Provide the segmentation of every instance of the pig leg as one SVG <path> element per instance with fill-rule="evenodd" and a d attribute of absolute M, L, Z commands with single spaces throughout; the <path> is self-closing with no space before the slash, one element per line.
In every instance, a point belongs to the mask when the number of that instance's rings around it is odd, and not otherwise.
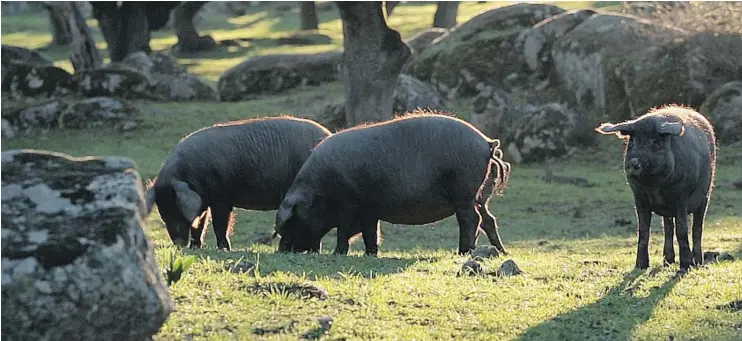
<path fill-rule="evenodd" d="M 231 245 L 227 233 L 231 224 L 232 216 L 232 206 L 227 204 L 219 203 L 211 206 L 212 223 L 215 236 L 216 236 L 218 249 L 231 250 Z"/>
<path fill-rule="evenodd" d="M 679 246 L 680 272 L 684 272 L 688 270 L 692 263 L 692 256 L 689 244 L 688 235 L 688 213 L 686 204 L 680 204 L 676 212 L 675 222 L 676 224 L 676 233 Z"/>
<path fill-rule="evenodd" d="M 651 215 L 651 211 L 645 206 L 641 200 L 636 200 L 635 206 L 638 223 L 638 245 L 636 262 L 635 267 L 641 269 L 647 269 L 649 266 L 649 254 L 648 250 L 650 233 Z"/>
<path fill-rule="evenodd" d="M 363 221 L 362 226 L 362 234 L 365 247 L 365 254 L 368 256 L 377 256 L 378 252 L 378 245 L 380 230 L 380 224 L 378 219 L 369 219 Z"/>
<path fill-rule="evenodd" d="M 466 202 L 468 203 L 459 205 L 456 211 L 456 218 L 459 225 L 460 234 L 459 241 L 459 248 L 458 253 L 462 255 L 471 252 L 476 247 L 477 233 L 480 221 L 480 217 L 474 206 L 473 202 Z"/>
<path fill-rule="evenodd" d="M 674 242 L 675 222 L 673 217 L 663 217 L 664 241 L 663 255 L 664 261 L 664 265 L 674 264 L 675 261 Z"/>
<path fill-rule="evenodd" d="M 350 238 L 354 236 L 358 232 L 352 231 L 352 229 L 346 226 L 338 227 L 337 234 L 337 238 L 336 247 L 334 253 L 340 255 L 347 255 L 350 247 Z"/>
<path fill-rule="evenodd" d="M 208 207 L 201 215 L 198 220 L 198 224 L 193 230 L 191 234 L 191 248 L 201 248 L 204 244 L 208 228 L 208 224 L 211 217 Z"/>
<path fill-rule="evenodd" d="M 481 227 L 486 234 L 491 244 L 496 247 L 499 252 L 504 255 L 508 254 L 505 250 L 500 238 L 496 221 L 495 217 L 488 211 L 486 204 L 476 203 L 476 207 L 479 214 L 482 220 L 481 223 Z"/>
<path fill-rule="evenodd" d="M 692 252 L 695 265 L 699 265 L 703 264 L 702 240 L 702 236 L 704 220 L 707 211 L 708 201 L 708 197 L 705 202 L 697 209 L 693 213 L 692 237 L 693 241 L 693 248 Z"/>

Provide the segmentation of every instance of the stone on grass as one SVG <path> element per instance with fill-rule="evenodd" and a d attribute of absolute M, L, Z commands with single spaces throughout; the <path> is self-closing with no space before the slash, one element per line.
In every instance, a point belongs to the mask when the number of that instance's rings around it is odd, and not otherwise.
<path fill-rule="evenodd" d="M 499 258 L 500 254 L 496 247 L 495 247 L 491 245 L 481 245 L 476 248 L 472 252 L 472 257 L 478 257 L 484 259 L 495 258 Z"/>
<path fill-rule="evenodd" d="M 231 272 L 235 274 L 246 273 L 251 276 L 254 276 L 256 268 L 255 264 L 242 260 L 240 260 L 240 261 L 229 264 L 228 267 Z"/>
<path fill-rule="evenodd" d="M 134 162 L 126 157 L 73 158 L 63 154 L 33 150 L 9 150 L 2 153 L 2 339 L 15 340 L 145 340 L 156 334 L 172 310 L 172 304 L 151 245 L 143 231 L 145 214 L 144 189 Z"/>
<path fill-rule="evenodd" d="M 477 262 L 477 261 L 473 259 L 469 259 L 463 264 L 461 269 L 460 270 L 457 275 L 460 276 L 464 275 L 473 276 L 479 275 L 483 273 L 484 271 L 482 265 Z"/>
<path fill-rule="evenodd" d="M 523 272 L 514 261 L 509 259 L 502 263 L 502 264 L 496 272 L 496 275 L 501 276 L 512 276 L 522 274 Z"/>
<path fill-rule="evenodd" d="M 730 254 L 731 253 L 726 252 L 706 251 L 708 252 L 704 252 L 704 263 L 718 262 L 729 261 L 734 261 L 735 258 Z"/>

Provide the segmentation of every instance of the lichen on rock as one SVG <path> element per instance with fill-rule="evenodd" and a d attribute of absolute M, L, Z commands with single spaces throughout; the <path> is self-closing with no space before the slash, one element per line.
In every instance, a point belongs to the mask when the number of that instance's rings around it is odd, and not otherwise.
<path fill-rule="evenodd" d="M 118 162 L 97 158 L 73 158 L 63 154 L 32 150 L 11 150 L 2 152 L 2 333 L 4 338 L 22 340 L 144 340 L 155 334 L 170 314 L 172 305 L 150 243 L 143 233 L 144 216 L 143 186 L 133 161 Z"/>

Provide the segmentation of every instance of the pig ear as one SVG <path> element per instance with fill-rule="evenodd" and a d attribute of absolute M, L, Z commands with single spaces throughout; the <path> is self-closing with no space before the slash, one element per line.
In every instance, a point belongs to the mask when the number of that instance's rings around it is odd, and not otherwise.
<path fill-rule="evenodd" d="M 275 227 L 274 226 L 275 232 L 273 236 L 274 238 L 278 235 L 281 235 L 282 230 L 284 225 L 293 215 L 294 206 L 295 205 L 291 204 L 287 206 L 282 205 L 279 209 L 276 216 Z"/>
<path fill-rule="evenodd" d="M 187 184 L 178 180 L 173 180 L 172 186 L 176 194 L 177 204 L 182 214 L 187 220 L 192 221 L 199 215 L 201 208 L 202 200 L 198 194 L 189 188 Z"/>
<path fill-rule="evenodd" d="M 634 126 L 633 122 L 625 122 L 617 124 L 608 123 L 604 123 L 599 126 L 594 130 L 602 134 L 616 134 L 620 138 L 627 135 L 633 134 Z"/>
<path fill-rule="evenodd" d="M 657 127 L 657 132 L 662 135 L 668 135 L 679 136 L 684 133 L 684 127 L 682 122 L 672 122 L 666 121 L 662 123 Z"/>

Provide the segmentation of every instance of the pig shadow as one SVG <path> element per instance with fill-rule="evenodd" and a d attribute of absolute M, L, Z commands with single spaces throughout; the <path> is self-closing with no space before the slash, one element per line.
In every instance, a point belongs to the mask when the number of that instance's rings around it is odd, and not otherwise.
<path fill-rule="evenodd" d="M 274 273 L 290 273 L 299 276 L 304 276 L 310 279 L 318 277 L 333 277 L 358 276 L 370 278 L 404 272 L 409 268 L 418 263 L 437 262 L 439 257 L 422 257 L 400 258 L 381 255 L 377 257 L 361 256 L 355 255 L 343 256 L 325 253 L 315 254 L 280 253 L 275 251 L 266 253 L 236 252 L 229 252 L 207 253 L 211 258 L 216 260 L 235 261 L 239 259 L 258 265 L 258 271 L 263 276 L 268 276 Z M 191 253 L 198 255 L 199 251 Z"/>
<path fill-rule="evenodd" d="M 647 321 L 652 315 L 655 308 L 679 281 L 680 277 L 674 276 L 659 287 L 653 287 L 650 294 L 646 297 L 634 297 L 637 283 L 644 271 L 635 270 L 626 274 L 621 282 L 610 289 L 604 297 L 595 303 L 561 314 L 526 330 L 517 340 L 521 341 L 542 340 L 612 340 L 619 341 L 631 339 L 636 327 Z M 645 275 L 650 277 L 662 268 L 656 268 Z"/>

